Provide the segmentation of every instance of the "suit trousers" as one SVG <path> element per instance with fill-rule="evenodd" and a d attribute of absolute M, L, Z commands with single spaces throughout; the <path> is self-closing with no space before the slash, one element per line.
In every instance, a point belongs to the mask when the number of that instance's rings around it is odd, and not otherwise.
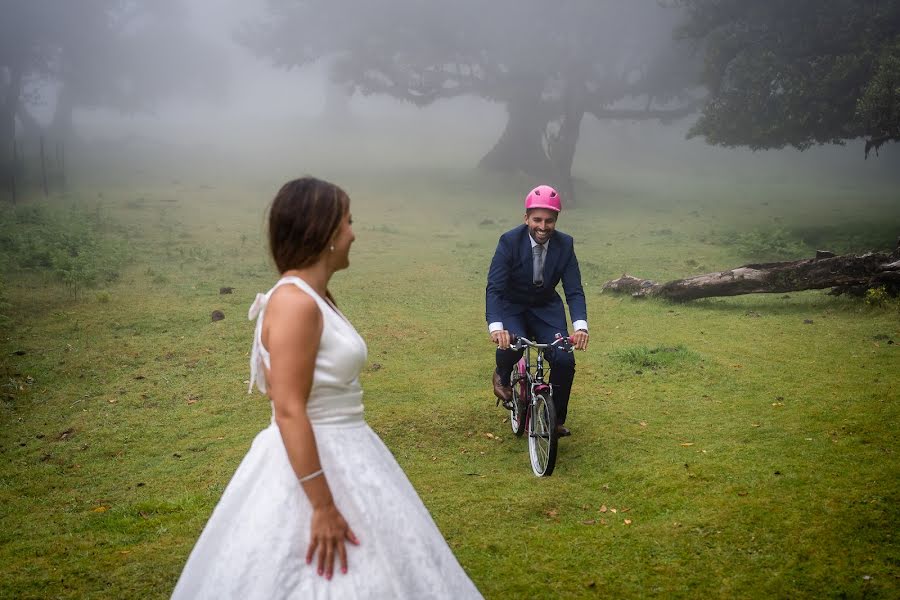
<path fill-rule="evenodd" d="M 573 353 L 549 348 L 543 353 L 550 366 L 549 382 L 553 387 L 553 401 L 558 425 L 565 423 L 569 399 L 575 371 L 575 361 Z M 549 324 L 542 319 L 528 312 L 503 319 L 504 328 L 512 334 L 523 336 L 538 343 L 552 343 L 557 333 L 567 337 L 567 330 Z M 512 369 L 523 355 L 524 350 L 496 349 L 496 370 L 504 384 L 508 385 Z"/>

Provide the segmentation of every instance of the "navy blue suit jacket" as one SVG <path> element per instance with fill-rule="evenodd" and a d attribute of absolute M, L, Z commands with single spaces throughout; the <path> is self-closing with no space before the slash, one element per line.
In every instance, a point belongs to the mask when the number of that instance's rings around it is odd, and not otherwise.
<path fill-rule="evenodd" d="M 561 280 L 572 320 L 587 320 L 586 306 L 580 271 L 574 249 L 573 237 L 556 230 L 550 238 L 543 269 L 543 286 L 539 287 L 533 284 L 533 255 L 528 227 L 523 224 L 503 234 L 500 238 L 488 272 L 486 292 L 486 319 L 488 323 L 502 321 L 508 317 L 529 312 L 561 331 L 566 331 L 565 309 L 561 298 L 555 289 Z"/>

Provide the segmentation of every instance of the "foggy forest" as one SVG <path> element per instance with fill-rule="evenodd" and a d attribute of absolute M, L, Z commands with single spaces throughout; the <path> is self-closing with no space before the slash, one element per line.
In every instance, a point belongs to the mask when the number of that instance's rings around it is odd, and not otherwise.
<path fill-rule="evenodd" d="M 280 276 L 269 254 L 267 210 L 283 183 L 305 175 L 332 181 L 349 194 L 355 236 L 347 268 L 336 274 L 328 289 L 369 347 L 361 375 L 366 419 L 403 469 L 465 573 L 485 598 L 895 597 L 898 587 L 900 471 L 896 433 L 900 381 L 900 0 L 560 0 L 431 1 L 427 0 L 0 0 L 0 561 L 0 598 L 169 598 L 191 550 L 257 433 L 274 417 L 265 395 L 247 393 L 254 325 L 245 312 Z M 528 442 L 490 391 L 495 349 L 485 321 L 485 283 L 499 237 L 522 222 L 526 195 L 539 184 L 552 185 L 563 202 L 556 229 L 573 237 L 587 306 L 591 347 L 578 353 L 569 419 L 573 436 L 558 440 L 553 476 L 536 478 L 529 468 Z"/>

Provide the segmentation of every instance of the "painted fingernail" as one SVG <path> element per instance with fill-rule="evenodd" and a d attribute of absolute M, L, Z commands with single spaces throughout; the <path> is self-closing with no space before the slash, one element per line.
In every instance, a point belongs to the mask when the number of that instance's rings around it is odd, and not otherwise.
<path fill-rule="evenodd" d="M 324 574 L 324 570 L 322 569 L 318 569 L 318 575 L 321 576 Z"/>
<path fill-rule="evenodd" d="M 327 581 L 332 579 L 332 573 L 329 572 L 326 576 Z"/>
<path fill-rule="evenodd" d="M 345 574 L 348 572 L 347 567 L 342 567 L 341 570 L 342 573 Z"/>

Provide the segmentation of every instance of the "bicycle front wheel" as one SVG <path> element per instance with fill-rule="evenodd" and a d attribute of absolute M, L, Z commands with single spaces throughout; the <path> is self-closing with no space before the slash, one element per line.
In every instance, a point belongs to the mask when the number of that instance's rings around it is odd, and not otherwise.
<path fill-rule="evenodd" d="M 530 407 L 531 412 L 529 422 L 529 453 L 534 474 L 540 477 L 550 476 L 554 470 L 557 452 L 558 438 L 556 430 L 556 419 L 555 410 L 551 400 L 541 393 L 536 395 Z"/>

